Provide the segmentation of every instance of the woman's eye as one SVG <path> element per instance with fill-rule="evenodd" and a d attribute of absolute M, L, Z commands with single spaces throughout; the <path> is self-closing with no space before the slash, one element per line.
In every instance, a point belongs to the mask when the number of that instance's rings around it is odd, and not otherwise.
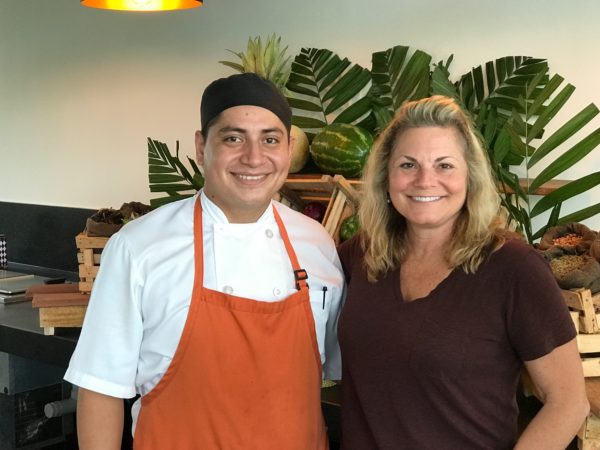
<path fill-rule="evenodd" d="M 441 163 L 440 165 L 440 169 L 441 168 L 445 170 L 454 168 L 453 167 L 451 164 L 447 163 Z"/>
<path fill-rule="evenodd" d="M 415 167 L 415 164 L 411 162 L 404 162 L 399 164 L 399 167 L 403 169 L 410 169 Z"/>

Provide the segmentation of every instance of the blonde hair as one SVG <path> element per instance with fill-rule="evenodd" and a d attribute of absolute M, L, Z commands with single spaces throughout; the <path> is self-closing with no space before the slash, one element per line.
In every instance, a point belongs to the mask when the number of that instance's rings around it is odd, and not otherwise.
<path fill-rule="evenodd" d="M 363 232 L 362 244 L 365 251 L 365 263 L 369 280 L 374 283 L 378 277 L 398 267 L 406 256 L 406 221 L 388 202 L 388 163 L 396 142 L 406 129 L 422 127 L 448 127 L 456 130 L 464 140 L 464 156 L 468 167 L 467 192 L 465 203 L 454 225 L 455 229 L 446 251 L 445 257 L 451 269 L 459 266 L 467 273 L 474 273 L 486 256 L 485 248 L 492 244 L 492 251 L 500 247 L 504 241 L 505 218 L 500 214 L 500 199 L 487 157 L 470 118 L 453 99 L 442 96 L 433 96 L 419 100 L 405 103 L 376 141 L 369 156 L 364 175 L 363 195 L 359 208 L 359 215 Z"/>

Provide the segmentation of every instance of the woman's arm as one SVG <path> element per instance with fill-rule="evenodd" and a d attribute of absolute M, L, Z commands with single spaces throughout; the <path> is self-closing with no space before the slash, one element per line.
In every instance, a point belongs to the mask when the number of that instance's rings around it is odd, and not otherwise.
<path fill-rule="evenodd" d="M 123 431 L 124 410 L 123 399 L 100 394 L 86 389 L 80 388 L 78 392 L 77 415 L 77 429 L 79 448 L 83 450 L 120 450 Z"/>
<path fill-rule="evenodd" d="M 544 404 L 541 409 L 524 431 L 518 441 L 515 450 L 538 449 L 552 450 L 553 449 L 562 450 L 566 448 L 578 431 L 589 412 L 589 405 L 586 394 L 582 366 L 575 338 L 567 343 L 556 348 L 548 354 L 537 359 L 525 362 L 525 366 Z"/>

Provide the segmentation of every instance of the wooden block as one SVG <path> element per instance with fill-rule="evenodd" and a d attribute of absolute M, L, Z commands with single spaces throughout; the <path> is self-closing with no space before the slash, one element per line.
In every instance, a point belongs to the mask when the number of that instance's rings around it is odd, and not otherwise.
<path fill-rule="evenodd" d="M 583 323 L 582 332 L 587 333 L 598 333 L 600 330 L 600 328 L 596 319 L 595 309 L 590 289 L 581 289 L 576 291 L 580 296 L 583 309 Z"/>
<path fill-rule="evenodd" d="M 79 290 L 80 292 L 85 293 L 90 293 L 92 289 L 93 285 L 93 281 L 80 281 L 78 284 Z"/>
<path fill-rule="evenodd" d="M 33 296 L 32 307 L 37 308 L 59 307 L 68 306 L 86 306 L 89 302 L 90 294 L 85 294 L 78 292 L 66 293 L 38 293 Z"/>
<path fill-rule="evenodd" d="M 109 239 L 108 237 L 97 237 L 89 236 L 85 233 L 81 233 L 76 236 L 76 244 L 77 248 L 90 248 L 95 249 L 104 248 Z"/>
<path fill-rule="evenodd" d="M 24 297 L 30 300 L 33 299 L 34 295 L 38 294 L 55 293 L 75 293 L 79 292 L 78 284 L 66 283 L 61 284 L 41 284 L 30 287 L 26 292 Z"/>
<path fill-rule="evenodd" d="M 347 198 L 344 192 L 340 190 L 336 190 L 334 198 L 327 211 L 324 219 L 323 224 L 327 232 L 333 237 L 333 232 L 337 226 L 347 200 Z"/>
<path fill-rule="evenodd" d="M 89 265 L 99 265 L 101 261 L 101 253 L 93 253 L 92 262 L 93 263 Z M 84 255 L 82 252 L 78 252 L 77 255 L 78 263 L 83 265 L 84 261 Z M 89 259 L 87 259 L 85 263 L 89 264 Z"/>
<path fill-rule="evenodd" d="M 600 418 L 600 378 L 586 378 L 585 383 L 586 395 L 590 404 L 590 412 Z"/>
<path fill-rule="evenodd" d="M 569 308 L 579 311 L 583 311 L 584 307 L 582 302 L 581 297 L 578 292 L 570 290 L 562 290 L 563 299 Z"/>
<path fill-rule="evenodd" d="M 79 265 L 79 274 L 80 278 L 84 278 L 85 279 L 90 278 L 95 279 L 97 276 L 99 270 L 99 266 L 95 266 Z"/>
<path fill-rule="evenodd" d="M 85 306 L 64 306 L 58 307 L 50 307 L 40 308 L 39 311 L 40 326 L 44 328 L 51 327 L 51 328 L 60 327 L 82 327 L 83 321 L 87 307 Z"/>
<path fill-rule="evenodd" d="M 576 338 L 577 340 L 577 345 L 580 353 L 596 353 L 600 352 L 600 334 L 578 334 Z"/>
<path fill-rule="evenodd" d="M 585 378 L 592 377 L 600 377 L 600 358 L 582 358 L 582 365 Z"/>
<path fill-rule="evenodd" d="M 592 440 L 586 439 L 578 442 L 578 449 L 581 450 L 600 450 L 600 441 L 598 440 Z"/>
<path fill-rule="evenodd" d="M 336 184 L 339 189 L 343 191 L 349 200 L 354 203 L 354 207 L 357 205 L 359 196 L 358 192 L 355 188 L 347 179 L 340 175 L 335 175 L 333 178 L 334 183 Z"/>
<path fill-rule="evenodd" d="M 585 439 L 600 439 L 600 419 L 592 413 L 588 417 L 585 423 Z"/>
<path fill-rule="evenodd" d="M 84 232 L 76 236 L 76 245 L 79 250 L 77 257 L 79 264 L 79 273 L 80 277 L 79 290 L 85 293 L 91 292 L 94 280 L 97 275 L 99 269 L 99 265 L 101 261 L 101 252 L 110 238 L 102 237 L 89 236 Z"/>
<path fill-rule="evenodd" d="M 580 325 L 580 313 L 577 311 L 570 311 L 570 315 L 576 329 L 577 333 L 579 333 Z"/>

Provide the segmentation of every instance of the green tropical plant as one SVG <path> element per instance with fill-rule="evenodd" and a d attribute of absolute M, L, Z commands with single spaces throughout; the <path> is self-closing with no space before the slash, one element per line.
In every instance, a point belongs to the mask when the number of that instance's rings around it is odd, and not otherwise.
<path fill-rule="evenodd" d="M 204 183 L 204 179 L 196 163 L 193 159 L 188 157 L 187 159 L 193 171 L 193 176 L 181 161 L 179 157 L 179 140 L 176 144 L 176 154 L 172 155 L 166 144 L 150 138 L 147 139 L 148 148 L 148 162 L 149 186 L 151 192 L 159 192 L 166 194 L 162 197 L 151 199 L 150 204 L 154 208 L 170 202 L 192 196 L 196 191 L 202 187 Z"/>
<path fill-rule="evenodd" d="M 432 93 L 440 93 L 454 96 L 473 116 L 488 149 L 491 163 L 502 188 L 502 202 L 515 226 L 520 231 L 532 242 L 541 237 L 548 227 L 575 221 L 581 221 L 600 213 L 600 203 L 561 217 L 560 210 L 564 202 L 600 184 L 600 171 L 569 182 L 544 197 L 533 206 L 532 197 L 541 186 L 553 180 L 586 156 L 600 144 L 600 128 L 593 131 L 580 141 L 570 144 L 570 140 L 588 124 L 600 112 L 594 104 L 589 105 L 561 126 L 549 136 L 545 136 L 545 129 L 568 100 L 575 89 L 571 84 L 563 84 L 564 79 L 559 75 L 550 76 L 547 60 L 512 56 L 488 62 L 484 65 L 476 67 L 453 84 L 443 80 L 447 70 L 435 68 L 431 77 L 437 81 L 432 84 Z M 571 146 L 536 176 L 531 178 L 529 171 L 553 152 L 557 153 L 563 144 Z M 549 210 L 550 214 L 547 223 L 536 231 L 532 229 L 532 219 Z M 524 185 L 512 168 L 524 165 L 526 181 Z"/>
<path fill-rule="evenodd" d="M 246 52 L 236 52 L 228 49 L 228 51 L 234 54 L 240 59 L 240 63 L 231 61 L 220 61 L 218 62 L 232 68 L 237 71 L 242 73 L 251 72 L 271 81 L 283 91 L 289 75 L 289 65 L 290 57 L 286 57 L 287 46 L 283 48 L 281 46 L 281 38 L 273 34 L 266 38 L 264 47 L 260 36 L 249 38 Z"/>
<path fill-rule="evenodd" d="M 294 60 L 286 87 L 292 95 L 288 96 L 288 101 L 293 110 L 292 123 L 305 131 L 310 140 L 324 127 L 332 123 L 346 123 L 360 126 L 367 129 L 373 129 L 370 123 L 371 101 L 367 90 L 371 80 L 371 75 L 369 71 L 359 65 L 351 63 L 347 58 L 342 59 L 337 55 L 328 49 L 303 48 Z"/>
<path fill-rule="evenodd" d="M 409 46 L 396 46 L 384 51 L 372 53 L 372 74 L 373 84 L 369 93 L 372 103 L 373 112 L 377 125 L 377 130 L 382 130 L 392 118 L 395 112 L 405 101 L 422 98 L 429 95 L 431 80 L 431 55 L 418 49 L 410 54 Z"/>
<path fill-rule="evenodd" d="M 593 130 L 582 139 L 576 137 L 598 115 L 599 109 L 592 103 L 558 127 L 552 121 L 576 89 L 559 75 L 550 75 L 547 60 L 522 56 L 509 56 L 486 62 L 453 81 L 449 70 L 452 58 L 432 64 L 430 55 L 420 50 L 412 50 L 406 46 L 397 46 L 372 54 L 372 67 L 370 71 L 326 49 L 303 48 L 293 61 L 290 72 L 287 68 L 286 47 L 281 50 L 281 38 L 271 35 L 263 47 L 261 37 L 249 38 L 247 53 L 230 51 L 241 59 L 241 64 L 229 61 L 219 62 L 241 72 L 255 72 L 287 89 L 288 100 L 293 110 L 293 123 L 304 130 L 310 139 L 325 126 L 332 123 L 347 123 L 360 126 L 375 134 L 384 128 L 404 101 L 436 94 L 454 97 L 471 114 L 488 150 L 490 161 L 501 187 L 501 199 L 512 223 L 532 244 L 550 226 L 581 221 L 600 213 L 600 202 L 567 215 L 559 215 L 563 203 L 600 185 L 600 170 L 564 184 L 535 203 L 532 198 L 541 186 L 552 181 L 584 158 L 600 144 L 600 129 Z M 191 195 L 203 184 L 203 178 L 195 162 L 188 158 L 194 174 L 190 173 L 179 160 L 177 144 L 176 154 L 172 156 L 165 144 L 148 139 L 149 180 L 151 192 L 164 192 L 166 196 L 150 201 L 154 206 Z M 532 220 L 549 211 L 547 223 L 537 230 L 533 230 Z M 534 178 L 529 171 L 542 161 L 549 162 Z M 517 174 L 525 170 L 525 184 Z M 556 130 L 550 135 L 545 131 L 551 125 Z M 565 152 L 548 161 L 565 148 Z"/>

